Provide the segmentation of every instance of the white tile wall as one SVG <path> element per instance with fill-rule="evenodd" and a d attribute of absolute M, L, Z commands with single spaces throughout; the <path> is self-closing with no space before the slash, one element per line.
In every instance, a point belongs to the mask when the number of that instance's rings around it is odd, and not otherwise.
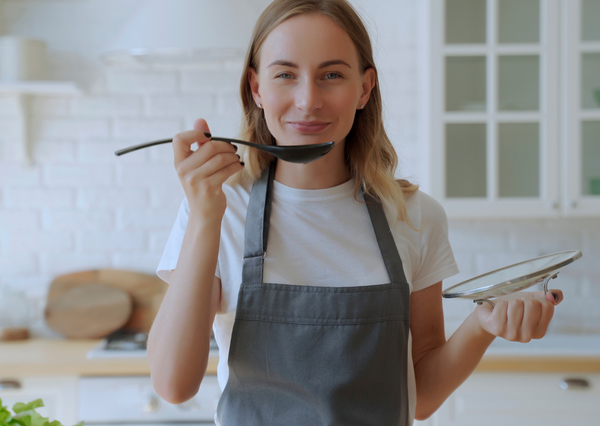
<path fill-rule="evenodd" d="M 43 37 L 49 42 L 53 77 L 60 80 L 75 79 L 87 92 L 81 97 L 35 97 L 32 107 L 31 131 L 33 136 L 35 165 L 29 169 L 18 165 L 16 105 L 10 97 L 0 97 L 0 282 L 26 289 L 41 298 L 55 275 L 91 268 L 127 268 L 154 273 L 183 195 L 173 168 L 171 146 L 160 146 L 115 158 L 114 150 L 148 140 L 167 138 L 189 127 L 196 117 L 206 118 L 214 134 L 236 136 L 239 124 L 237 91 L 241 61 L 181 67 L 171 66 L 107 68 L 96 59 L 115 27 L 135 8 L 135 2 L 80 0 L 76 3 L 13 1 L 0 2 L 0 28 L 10 33 Z M 567 299 L 556 312 L 553 332 L 600 332 L 600 262 L 600 219 L 556 220 L 451 221 L 450 236 L 462 274 L 447 281 L 447 285 L 525 258 L 567 249 L 582 249 L 584 258 L 565 270 L 553 284 L 565 291 Z M 418 129 L 417 4 L 420 0 L 357 0 L 353 2 L 363 13 L 372 33 L 383 88 L 387 128 L 402 161 L 401 174 L 418 182 L 423 174 L 421 157 L 422 145 Z M 449 333 L 474 309 L 470 301 L 444 300 Z M 73 10 L 78 19 L 66 19 L 67 11 Z"/>
<path fill-rule="evenodd" d="M 600 218 L 581 218 L 577 219 L 546 219 L 450 221 L 449 225 L 451 242 L 461 273 L 443 283 L 446 287 L 483 273 L 530 258 L 560 251 L 577 249 L 583 251 L 583 257 L 560 272 L 558 278 L 549 282 L 549 288 L 559 288 L 565 293 L 565 300 L 557 309 L 549 332 L 560 333 L 600 333 L 600 310 L 597 306 L 600 301 L 600 266 L 597 260 L 600 253 Z M 456 328 L 464 316 L 473 310 L 474 306 L 472 302 L 447 299 L 444 303 L 449 332 Z"/>

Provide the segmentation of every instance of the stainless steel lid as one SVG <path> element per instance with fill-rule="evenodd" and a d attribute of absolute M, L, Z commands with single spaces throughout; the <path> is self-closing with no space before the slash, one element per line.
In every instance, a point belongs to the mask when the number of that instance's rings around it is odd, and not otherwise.
<path fill-rule="evenodd" d="M 455 285 L 441 292 L 444 298 L 463 298 L 475 300 L 489 299 L 513 293 L 530 287 L 544 281 L 545 291 L 548 280 L 555 277 L 560 269 L 582 257 L 581 251 L 573 250 L 554 253 L 504 267 L 481 275 Z"/>

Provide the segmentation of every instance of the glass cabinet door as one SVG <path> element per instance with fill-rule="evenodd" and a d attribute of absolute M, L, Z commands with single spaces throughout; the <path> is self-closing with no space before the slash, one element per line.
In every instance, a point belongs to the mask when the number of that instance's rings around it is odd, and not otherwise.
<path fill-rule="evenodd" d="M 523 203 L 529 203 L 531 215 L 555 215 L 558 198 L 556 176 L 557 144 L 547 142 L 557 135 L 554 99 L 548 95 L 549 90 L 556 90 L 556 82 L 548 70 L 559 67 L 549 50 L 558 48 L 556 39 L 548 34 L 556 33 L 558 25 L 557 1 L 535 0 L 439 0 L 443 3 L 441 13 L 444 30 L 441 37 L 443 102 L 440 117 L 442 128 L 439 135 L 443 140 L 443 161 L 438 163 L 443 170 L 441 178 L 444 182 L 441 196 L 451 217 L 455 205 L 460 212 L 466 204 L 479 210 L 480 215 L 523 216 Z"/>
<path fill-rule="evenodd" d="M 581 157 L 582 167 L 582 173 L 581 190 L 583 195 L 600 195 L 600 0 L 583 0 L 581 6 L 581 25 L 582 31 L 581 35 L 584 51 L 581 58 L 581 77 L 582 81 L 581 88 L 581 107 L 585 110 L 590 110 L 590 119 L 581 122 L 581 137 L 582 153 Z"/>
<path fill-rule="evenodd" d="M 440 200 L 450 218 L 516 217 L 600 216 L 600 0 L 428 0 L 431 55 L 428 60 L 431 88 L 425 99 L 430 119 L 426 134 L 431 136 L 431 194 Z"/>
<path fill-rule="evenodd" d="M 568 183 L 564 192 L 564 203 L 567 207 L 567 214 L 578 215 L 600 214 L 600 0 L 576 0 L 568 10 L 567 30 L 568 51 L 564 59 L 571 62 L 567 70 L 569 84 L 568 143 L 566 167 L 568 171 Z"/>

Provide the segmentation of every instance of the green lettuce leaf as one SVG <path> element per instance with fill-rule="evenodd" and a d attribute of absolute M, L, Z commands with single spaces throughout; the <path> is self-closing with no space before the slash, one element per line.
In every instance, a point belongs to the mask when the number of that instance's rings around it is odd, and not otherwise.
<path fill-rule="evenodd" d="M 44 407 L 44 404 L 41 398 L 33 401 L 26 404 L 24 403 L 17 403 L 13 406 L 13 410 L 15 414 L 18 414 L 27 411 L 35 410 L 35 408 Z"/>
<path fill-rule="evenodd" d="M 41 398 L 27 403 L 17 403 L 12 407 L 14 414 L 11 414 L 7 407 L 3 406 L 2 400 L 0 398 L 0 426 L 64 426 L 58 421 L 49 422 L 49 419 L 42 416 L 34 410 L 34 409 L 45 406 Z M 74 426 L 84 426 L 84 422 L 82 422 Z"/>
<path fill-rule="evenodd" d="M 8 426 L 10 421 L 12 420 L 12 416 L 7 407 L 3 406 L 2 399 L 0 399 L 0 426 Z"/>
<path fill-rule="evenodd" d="M 44 426 L 49 423 L 47 418 L 43 417 L 38 413 L 33 411 L 29 414 L 16 418 L 17 421 L 24 426 Z"/>

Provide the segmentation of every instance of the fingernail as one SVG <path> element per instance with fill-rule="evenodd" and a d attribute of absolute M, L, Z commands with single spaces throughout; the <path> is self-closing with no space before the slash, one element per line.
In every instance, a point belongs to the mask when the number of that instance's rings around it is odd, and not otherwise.
<path fill-rule="evenodd" d="M 211 138 L 212 137 L 211 133 L 207 132 L 203 132 L 204 134 L 207 138 Z"/>
<path fill-rule="evenodd" d="M 241 160 L 241 159 L 240 155 L 236 154 L 239 160 Z"/>
<path fill-rule="evenodd" d="M 240 161 L 240 163 L 243 167 L 245 164 L 245 163 Z"/>
<path fill-rule="evenodd" d="M 236 145 L 231 145 L 233 146 L 235 151 L 237 152 L 238 148 Z"/>
<path fill-rule="evenodd" d="M 556 302 L 558 302 L 558 295 L 556 293 L 552 292 L 550 293 L 553 295 L 555 303 Z"/>

